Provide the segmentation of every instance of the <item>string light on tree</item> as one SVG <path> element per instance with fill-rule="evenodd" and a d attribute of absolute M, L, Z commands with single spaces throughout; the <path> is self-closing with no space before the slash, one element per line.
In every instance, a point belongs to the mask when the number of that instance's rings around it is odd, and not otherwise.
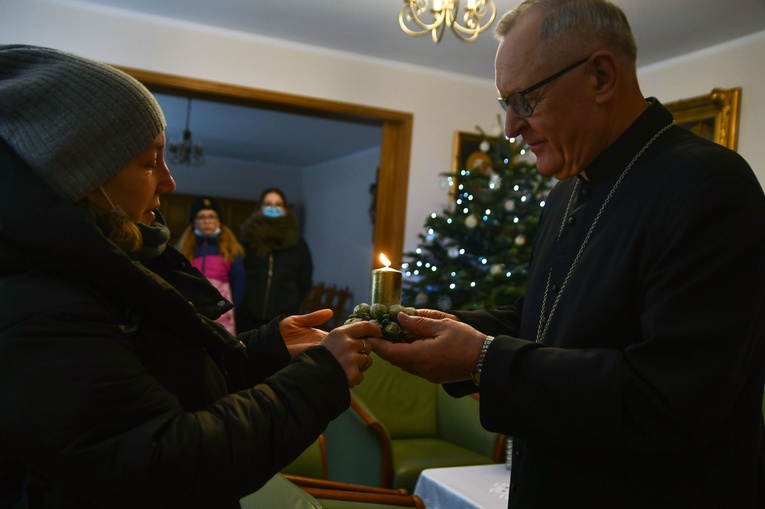
<path fill-rule="evenodd" d="M 475 147 L 482 152 L 484 162 L 487 154 L 492 161 L 479 169 L 459 168 L 456 172 L 443 174 L 454 193 L 454 203 L 440 213 L 432 213 L 427 216 L 423 233 L 419 234 L 420 243 L 415 250 L 403 254 L 406 261 L 402 299 L 419 307 L 436 307 L 443 310 L 489 308 L 512 302 L 525 292 L 526 270 L 538 225 L 539 214 L 551 186 L 551 178 L 540 176 L 522 140 L 485 136 Z"/>

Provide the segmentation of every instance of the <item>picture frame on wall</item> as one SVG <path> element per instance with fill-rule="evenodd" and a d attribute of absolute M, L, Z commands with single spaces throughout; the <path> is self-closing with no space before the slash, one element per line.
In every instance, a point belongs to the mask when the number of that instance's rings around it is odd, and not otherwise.
<path fill-rule="evenodd" d="M 478 133 L 471 133 L 459 131 L 455 131 L 454 135 L 451 174 L 457 174 L 464 169 L 468 170 L 484 168 L 490 166 L 492 162 L 491 156 L 479 148 L 481 144 L 485 139 L 491 144 L 497 143 L 500 138 L 490 136 L 485 138 L 484 136 Z M 450 202 L 453 202 L 456 195 L 456 182 L 459 178 L 455 178 L 454 185 L 450 187 L 449 191 L 450 195 Z"/>
<path fill-rule="evenodd" d="M 677 125 L 687 128 L 701 136 L 733 150 L 737 149 L 738 128 L 741 96 L 741 87 L 727 89 L 715 88 L 709 94 L 671 102 L 664 105 L 673 113 Z"/>

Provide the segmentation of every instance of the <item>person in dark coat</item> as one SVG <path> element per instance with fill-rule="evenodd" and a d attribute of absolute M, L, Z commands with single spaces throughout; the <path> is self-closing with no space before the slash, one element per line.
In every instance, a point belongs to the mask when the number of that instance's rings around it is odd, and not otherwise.
<path fill-rule="evenodd" d="M 313 265 L 310 249 L 301 234 L 295 217 L 288 208 L 284 193 L 280 189 L 271 187 L 264 190 L 260 196 L 258 209 L 240 226 L 240 241 L 245 249 L 245 294 L 242 304 L 237 309 L 237 322 L 244 327 L 256 327 L 278 316 L 297 313 L 303 300 L 312 287 Z"/>
<path fill-rule="evenodd" d="M 440 312 L 422 309 L 419 317 L 400 316 L 403 326 L 427 337 L 408 345 L 371 340 L 380 357 L 435 382 L 444 382 L 452 396 L 480 392 L 480 414 L 484 428 L 514 436 L 509 505 L 512 509 L 548 508 L 631 509 L 765 508 L 765 450 L 762 408 L 765 374 L 765 195 L 751 168 L 738 154 L 674 124 L 673 115 L 655 98 L 643 98 L 636 76 L 636 45 L 623 11 L 608 0 L 525 0 L 497 25 L 496 85 L 506 112 L 505 135 L 522 136 L 536 156 L 539 172 L 559 179 L 544 207 L 530 265 L 525 298 L 498 310 Z"/>
<path fill-rule="evenodd" d="M 283 318 L 233 337 L 215 319 L 232 306 L 181 253 L 167 245 L 170 235 L 158 211 L 160 196 L 176 188 L 164 159 L 165 119 L 154 97 L 140 83 L 112 67 L 49 48 L 7 44 L 0 49 L 0 303 L 0 507 L 40 509 L 237 508 L 242 497 L 258 489 L 318 438 L 330 421 L 350 406 L 349 387 L 360 383 L 370 363 L 368 342 L 356 338 L 380 333 L 374 325 L 360 323 L 339 328 L 327 334 L 311 327 L 327 320 L 330 310 Z"/>

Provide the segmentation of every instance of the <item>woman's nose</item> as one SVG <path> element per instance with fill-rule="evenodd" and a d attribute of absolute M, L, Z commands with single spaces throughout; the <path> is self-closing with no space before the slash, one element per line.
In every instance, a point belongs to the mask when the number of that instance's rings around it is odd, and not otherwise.
<path fill-rule="evenodd" d="M 171 174 L 169 169 L 165 163 L 163 163 L 164 168 L 162 172 L 161 171 L 161 176 L 157 185 L 157 190 L 158 194 L 161 194 L 173 192 L 176 188 L 176 184 Z"/>

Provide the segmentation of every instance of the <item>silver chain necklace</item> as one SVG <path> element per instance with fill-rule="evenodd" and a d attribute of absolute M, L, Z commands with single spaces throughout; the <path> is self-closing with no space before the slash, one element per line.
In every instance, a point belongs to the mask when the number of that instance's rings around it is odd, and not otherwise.
<path fill-rule="evenodd" d="M 552 273 L 552 268 L 549 270 L 538 323 L 536 339 L 536 343 L 541 343 L 546 335 L 555 310 L 566 287 L 570 277 L 580 260 L 593 231 L 606 207 L 620 184 L 634 164 L 653 142 L 676 122 L 673 121 L 657 132 L 640 150 L 633 158 L 623 171 L 609 192 L 597 213 L 570 267 L 558 292 L 547 317 L 545 319 L 545 312 Z M 577 179 L 568 201 L 556 240 L 560 240 L 562 233 L 579 186 L 580 181 Z"/>

